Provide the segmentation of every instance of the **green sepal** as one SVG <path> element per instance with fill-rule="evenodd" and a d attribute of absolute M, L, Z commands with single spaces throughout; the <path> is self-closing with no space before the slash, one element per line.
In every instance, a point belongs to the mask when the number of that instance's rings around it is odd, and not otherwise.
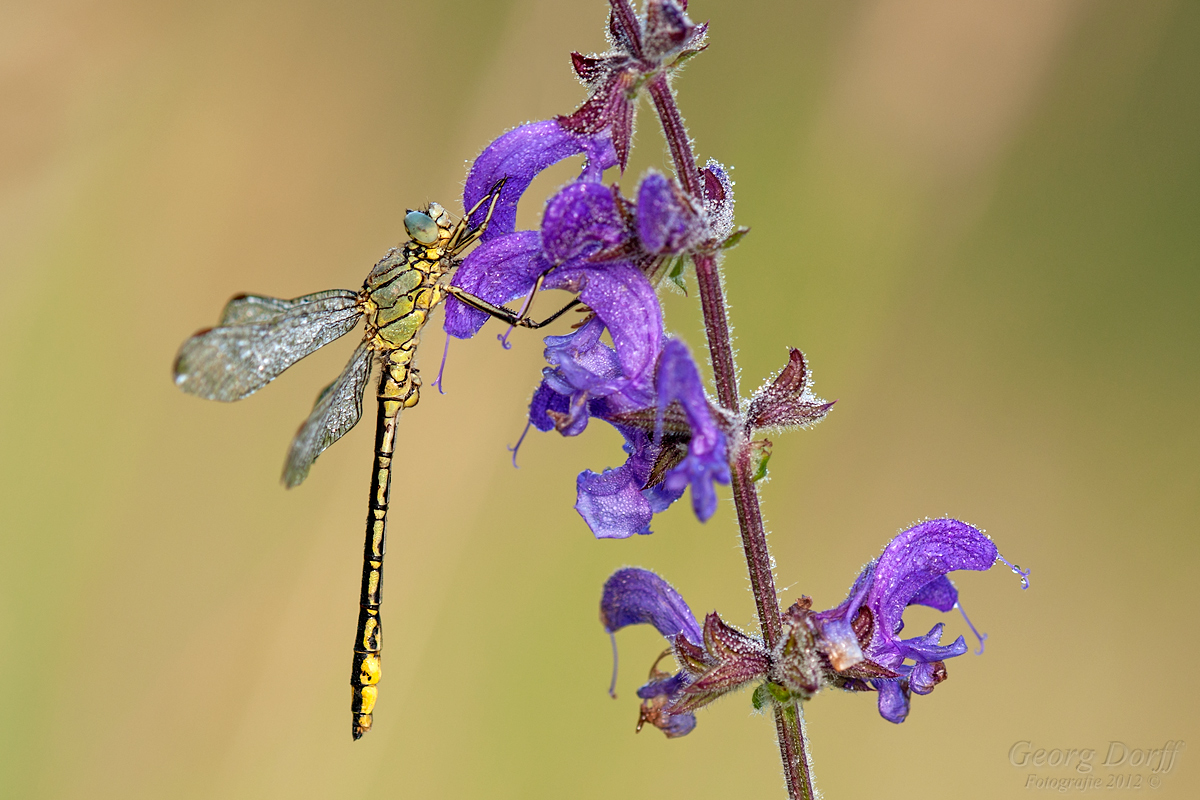
<path fill-rule="evenodd" d="M 673 62 L 668 65 L 667 69 L 671 71 L 679 69 L 682 65 L 701 52 L 708 48 L 707 42 L 698 47 L 686 50 L 680 53 Z"/>
<path fill-rule="evenodd" d="M 687 289 L 684 277 L 687 260 L 685 256 L 679 256 L 674 258 L 668 269 L 667 278 L 687 297 Z"/>
<path fill-rule="evenodd" d="M 752 481 L 756 482 L 760 481 L 766 477 L 768 464 L 772 453 L 772 441 L 763 439 L 751 443 L 750 461 L 752 468 Z"/>
<path fill-rule="evenodd" d="M 761 710 L 767 706 L 776 703 L 785 704 L 798 698 L 784 687 L 767 681 L 757 686 L 752 695 L 752 703 L 755 710 Z"/>
<path fill-rule="evenodd" d="M 750 227 L 738 226 L 721 244 L 721 249 L 729 249 L 736 246 L 746 234 L 750 232 Z"/>

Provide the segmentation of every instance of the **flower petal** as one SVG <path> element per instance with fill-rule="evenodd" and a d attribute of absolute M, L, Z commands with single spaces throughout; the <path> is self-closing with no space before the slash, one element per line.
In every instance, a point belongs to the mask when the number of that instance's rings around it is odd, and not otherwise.
<path fill-rule="evenodd" d="M 652 515 L 650 504 L 640 491 L 640 483 L 627 463 L 620 468 L 608 469 L 599 474 L 586 470 L 577 476 L 577 501 L 575 507 L 597 538 L 627 538 L 635 534 L 647 535 L 651 532 L 649 526 Z"/>
<path fill-rule="evenodd" d="M 662 312 L 654 289 L 641 271 L 626 262 L 610 262 L 602 264 L 567 264 L 551 274 L 545 284 L 546 288 L 563 288 L 579 292 L 582 302 L 591 308 L 609 330 L 625 379 L 632 385 L 649 391 L 655 362 L 662 347 L 663 331 Z"/>
<path fill-rule="evenodd" d="M 549 200 L 544 211 L 542 225 L 542 242 L 545 255 L 553 264 L 560 264 L 577 257 L 586 258 L 599 251 L 620 246 L 629 236 L 612 190 L 600 183 L 576 182 L 567 185 Z"/>
<path fill-rule="evenodd" d="M 704 222 L 700 214 L 678 184 L 657 171 L 649 171 L 639 185 L 637 195 L 637 227 L 642 246 L 650 253 L 675 255 L 684 251 L 706 234 Z"/>
<path fill-rule="evenodd" d="M 546 168 L 570 156 L 584 154 L 588 160 L 580 179 L 598 181 L 604 170 L 616 164 L 616 155 L 608 132 L 582 134 L 567 129 L 554 120 L 545 120 L 524 125 L 504 134 L 490 144 L 473 163 L 464 188 L 464 209 L 471 210 L 502 179 L 507 178 L 488 228 L 483 237 L 484 241 L 515 231 L 517 203 L 536 175 Z M 480 225 L 487 214 L 487 204 L 473 212 L 471 225 Z"/>
<path fill-rule="evenodd" d="M 940 683 L 946 679 L 947 675 L 945 664 L 941 661 L 921 662 L 914 666 L 909 678 L 909 684 L 912 692 L 921 695 L 928 695 Z"/>
<path fill-rule="evenodd" d="M 657 378 L 657 403 L 660 413 L 673 402 L 680 402 L 692 428 L 687 456 L 665 476 L 663 483 L 667 490 L 681 492 L 684 486 L 691 485 L 694 512 L 702 522 L 710 518 L 718 507 L 713 482 L 728 484 L 731 478 L 726 455 L 725 437 L 713 421 L 698 371 L 685 345 L 680 340 L 672 339 L 667 342 L 659 359 Z M 661 426 L 655 439 L 661 437 Z"/>
<path fill-rule="evenodd" d="M 871 681 L 879 691 L 878 704 L 879 713 L 884 719 L 897 724 L 902 723 L 907 717 L 909 710 L 909 691 L 906 681 Z"/>
<path fill-rule="evenodd" d="M 924 605 L 943 612 L 951 611 L 957 603 L 958 595 L 957 590 L 949 578 L 943 575 L 929 583 L 915 594 L 909 601 L 909 605 Z"/>
<path fill-rule="evenodd" d="M 992 541 L 976 528 L 954 519 L 937 519 L 923 522 L 897 535 L 880 556 L 873 583 L 866 602 L 875 614 L 875 638 L 891 637 L 900 630 L 903 611 L 929 584 L 953 571 L 962 569 L 987 570 L 995 563 L 998 553 Z M 940 586 L 931 592 L 945 592 Z"/>
<path fill-rule="evenodd" d="M 681 671 L 671 675 L 661 673 L 667 677 L 653 678 L 636 691 L 637 696 L 642 699 L 647 700 L 663 696 L 671 698 L 680 693 L 688 684 L 688 676 Z"/>
<path fill-rule="evenodd" d="M 900 647 L 902 655 L 919 663 L 931 663 L 962 655 L 966 653 L 968 649 L 964 639 L 961 635 L 949 646 L 940 646 L 940 641 L 944 628 L 944 623 L 938 623 L 924 636 L 900 641 Z"/>
<path fill-rule="evenodd" d="M 452 284 L 484 300 L 499 305 L 527 295 L 540 275 L 552 267 L 541 255 L 540 237 L 536 231 L 520 231 L 483 243 L 469 254 L 454 276 Z M 447 299 L 444 326 L 445 331 L 458 338 L 469 338 L 475 335 L 490 317 L 486 314 L 451 297 Z"/>
<path fill-rule="evenodd" d="M 677 634 L 683 633 L 687 640 L 698 646 L 703 645 L 703 633 L 692 612 L 682 597 L 670 584 L 653 572 L 641 568 L 629 567 L 618 570 L 609 577 L 604 586 L 600 609 L 602 622 L 609 634 L 633 624 L 650 624 L 668 640 L 673 640 Z"/>

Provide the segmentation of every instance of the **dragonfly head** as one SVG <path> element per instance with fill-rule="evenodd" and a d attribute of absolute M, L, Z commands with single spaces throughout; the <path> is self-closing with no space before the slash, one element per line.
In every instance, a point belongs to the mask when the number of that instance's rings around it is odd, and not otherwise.
<path fill-rule="evenodd" d="M 432 245 L 436 243 L 439 237 L 439 229 L 437 224 L 429 214 L 423 212 L 409 210 L 404 219 L 404 224 L 407 232 L 412 239 L 421 244 Z"/>

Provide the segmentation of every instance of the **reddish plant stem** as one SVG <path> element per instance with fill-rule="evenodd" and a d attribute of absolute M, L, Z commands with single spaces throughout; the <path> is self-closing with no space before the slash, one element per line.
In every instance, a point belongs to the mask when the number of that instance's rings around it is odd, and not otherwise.
<path fill-rule="evenodd" d="M 782 622 L 772 569 L 773 563 L 768 546 L 748 448 L 743 443 L 732 456 L 731 482 L 748 570 L 764 641 L 772 651 L 782 636 Z M 693 256 L 718 400 L 732 414 L 739 414 L 739 390 L 730 329 L 716 257 L 708 252 Z M 665 75 L 658 75 L 649 82 L 648 88 L 671 151 L 677 174 L 686 191 L 698 200 L 702 200 L 701 180 L 684 123 Z M 814 796 L 814 786 L 801 709 L 798 704 L 775 707 L 777 734 L 789 796 L 794 800 L 811 800 Z M 612 0 L 614 7 L 625 0 Z"/>
<path fill-rule="evenodd" d="M 784 772 L 790 798 L 797 800 L 816 800 L 816 793 L 811 761 L 809 753 L 805 747 L 807 738 L 802 705 L 797 701 L 786 706 L 776 705 L 774 709 L 778 741 L 784 766 Z"/>
<path fill-rule="evenodd" d="M 743 546 L 763 637 L 769 649 L 773 650 L 782 636 L 782 623 L 772 569 L 773 563 L 766 540 L 765 531 L 751 465 L 749 448 L 742 448 L 733 465 L 731 481 Z M 714 348 L 714 337 L 709 333 L 710 350 Z"/>
<path fill-rule="evenodd" d="M 610 0 L 610 4 L 617 22 L 630 42 L 634 57 L 642 58 L 641 44 L 640 27 L 638 23 L 636 14 L 628 0 Z"/>

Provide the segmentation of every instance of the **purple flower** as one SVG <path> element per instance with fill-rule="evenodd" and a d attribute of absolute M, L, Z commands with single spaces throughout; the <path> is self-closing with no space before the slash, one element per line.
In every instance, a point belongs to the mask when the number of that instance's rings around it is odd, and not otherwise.
<path fill-rule="evenodd" d="M 504 134 L 490 144 L 473 163 L 465 183 L 463 199 L 465 209 L 473 208 L 502 179 L 507 179 L 484 237 L 484 241 L 515 231 L 516 205 L 536 175 L 548 167 L 574 155 L 585 155 L 585 165 L 579 180 L 599 183 L 604 171 L 617 163 L 610 135 L 605 130 L 583 134 L 574 132 L 564 127 L 556 120 L 545 120 L 520 126 Z M 479 225 L 486 214 L 486 208 L 479 208 L 471 220 L 472 225 Z"/>
<path fill-rule="evenodd" d="M 527 124 L 502 135 L 482 152 L 471 168 L 464 191 L 464 208 L 473 208 L 500 180 L 505 180 L 481 245 L 469 254 L 454 275 L 453 285 L 498 306 L 529 295 L 540 275 L 548 275 L 543 287 L 580 291 L 588 281 L 609 280 L 602 274 L 624 264 L 636 267 L 656 286 L 670 258 L 695 250 L 722 246 L 732 238 L 732 186 L 720 165 L 711 160 L 702 172 L 705 189 L 703 204 L 690 199 L 675 180 L 651 170 L 638 187 L 636 204 L 600 182 L 604 170 L 614 165 L 616 158 L 607 129 L 595 134 L 575 134 L 551 120 Z M 536 175 L 556 162 L 581 153 L 587 161 L 578 179 L 566 185 L 547 201 L 539 231 L 515 231 L 516 206 Z M 475 335 L 489 317 L 451 297 L 446 302 L 445 331 L 461 339 Z M 486 213 L 486 204 L 475 212 L 471 222 L 479 225 Z"/>
<path fill-rule="evenodd" d="M 598 474 L 589 470 L 578 475 L 576 508 L 598 538 L 618 538 L 650 533 L 650 521 L 691 487 L 694 512 L 704 522 L 715 513 L 717 501 L 713 483 L 729 483 L 726 436 L 715 420 L 696 367 L 682 342 L 668 339 L 657 359 L 654 370 L 631 374 L 621 369 L 616 353 L 598 340 L 599 321 L 594 321 L 573 335 L 547 338 L 547 361 L 557 366 L 544 369 L 544 379 L 531 404 L 530 423 L 542 430 L 557 429 L 564 435 L 578 435 L 592 416 L 614 425 L 625 436 L 626 463 Z"/>
<path fill-rule="evenodd" d="M 989 538 L 971 526 L 950 518 L 925 521 L 897 535 L 878 558 L 864 567 L 845 601 L 834 609 L 813 614 L 810 599 L 804 596 L 784 614 L 784 634 L 774 648 L 725 624 L 714 611 L 700 628 L 683 598 L 664 579 L 644 569 L 626 568 L 614 573 L 605 584 L 601 605 L 601 621 L 610 634 L 631 624 L 652 624 L 669 642 L 680 671 L 671 674 L 653 667 L 650 681 L 637 691 L 643 701 L 639 725 L 649 721 L 671 737 L 683 735 L 695 727 L 693 712 L 719 697 L 755 681 L 761 681 L 753 700 L 755 706 L 809 699 L 827 685 L 854 691 L 878 691 L 880 714 L 896 724 L 906 718 L 912 693 L 927 694 L 947 676 L 944 660 L 966 653 L 967 646 L 962 636 L 949 645 L 940 644 L 944 625 L 939 623 L 923 636 L 900 639 L 903 612 L 909 605 L 926 605 L 946 612 L 958 606 L 958 594 L 946 574 L 959 569 L 988 570 L 997 560 L 1007 564 Z M 1024 580 L 1029 573 L 1009 564 Z"/>
<path fill-rule="evenodd" d="M 690 733 L 696 725 L 694 711 L 766 674 L 770 657 L 760 641 L 729 626 L 714 613 L 708 615 L 702 630 L 680 594 L 655 573 L 639 568 L 626 568 L 617 571 L 606 581 L 602 595 L 600 613 L 602 624 L 610 635 L 629 625 L 650 624 L 669 641 L 681 669 L 673 674 L 659 671 L 657 660 L 651 670 L 650 680 L 636 691 L 643 702 L 639 712 L 638 731 L 647 722 L 662 730 L 669 739 Z M 614 638 L 614 670 L 612 691 L 615 686 L 616 672 Z"/>
<path fill-rule="evenodd" d="M 940 645 L 944 624 L 938 623 L 925 635 L 902 640 L 903 612 L 909 605 L 925 605 L 944 612 L 957 607 L 959 593 L 946 575 L 954 570 L 988 570 L 1000 557 L 993 542 L 976 528 L 951 518 L 925 521 L 896 535 L 879 557 L 864 567 L 843 603 L 833 609 L 809 615 L 832 673 L 831 680 L 846 689 L 879 691 L 879 711 L 884 718 L 899 724 L 908 716 L 910 693 L 926 694 L 947 677 L 944 660 L 966 653 L 968 647 L 961 636 L 949 645 Z"/>
<path fill-rule="evenodd" d="M 501 180 L 505 180 L 481 245 L 470 253 L 456 272 L 452 284 L 497 306 L 527 295 L 539 276 L 567 261 L 553 260 L 563 255 L 573 232 L 578 255 L 588 252 L 588 242 L 604 242 L 622 232 L 604 224 L 585 225 L 580 221 L 552 221 L 549 232 L 552 248 L 549 254 L 543 251 L 541 231 L 515 231 L 517 203 L 539 172 L 570 156 L 583 154 L 587 160 L 578 180 L 567 187 L 583 194 L 574 198 L 581 211 L 590 204 L 593 210 L 603 201 L 593 191 L 610 192 L 598 183 L 604 170 L 617 163 L 608 132 L 585 135 L 571 133 L 552 119 L 520 126 L 492 142 L 473 163 L 464 188 L 464 208 L 471 209 Z M 445 331 L 459 338 L 469 338 L 477 333 L 489 317 L 451 297 L 446 302 Z M 545 288 L 566 288 L 566 277 L 548 281 Z M 486 205 L 476 211 L 471 223 L 480 225 L 487 211 Z"/>
<path fill-rule="evenodd" d="M 677 254 L 686 251 L 700 239 L 706 231 L 705 214 L 677 182 L 656 171 L 651 170 L 643 178 L 637 190 L 637 230 L 643 247 L 649 252 L 655 254 Z"/>
<path fill-rule="evenodd" d="M 657 294 L 647 275 L 655 271 L 653 265 L 711 237 L 707 210 L 690 201 L 674 181 L 651 172 L 639 188 L 637 205 L 599 182 L 600 173 L 615 159 L 608 132 L 580 136 L 551 121 L 530 124 L 509 132 L 485 149 L 472 168 L 463 201 L 470 208 L 502 179 L 506 179 L 484 241 L 463 261 L 453 284 L 489 302 L 499 305 L 527 295 L 543 277 L 543 287 L 574 291 L 591 314 L 576 333 L 545 338 L 548 368 L 530 406 L 530 423 L 544 432 L 554 428 L 567 437 L 580 434 L 593 416 L 613 424 L 625 437 L 626 464 L 599 474 L 586 470 L 577 480 L 577 509 L 598 538 L 621 538 L 650 532 L 649 521 L 691 487 L 696 515 L 706 521 L 717 509 L 713 482 L 729 483 L 726 435 L 713 416 L 699 374 L 684 344 L 666 339 Z M 564 157 L 584 153 L 589 160 L 579 179 L 563 187 L 547 202 L 539 231 L 514 231 L 516 202 L 538 172 Z M 488 319 L 484 313 L 450 298 L 447 304 L 445 330 L 461 339 L 473 336 Z M 722 195 L 716 206 L 728 207 L 732 199 L 720 179 L 713 178 Z M 600 341 L 607 330 L 613 346 Z"/>

